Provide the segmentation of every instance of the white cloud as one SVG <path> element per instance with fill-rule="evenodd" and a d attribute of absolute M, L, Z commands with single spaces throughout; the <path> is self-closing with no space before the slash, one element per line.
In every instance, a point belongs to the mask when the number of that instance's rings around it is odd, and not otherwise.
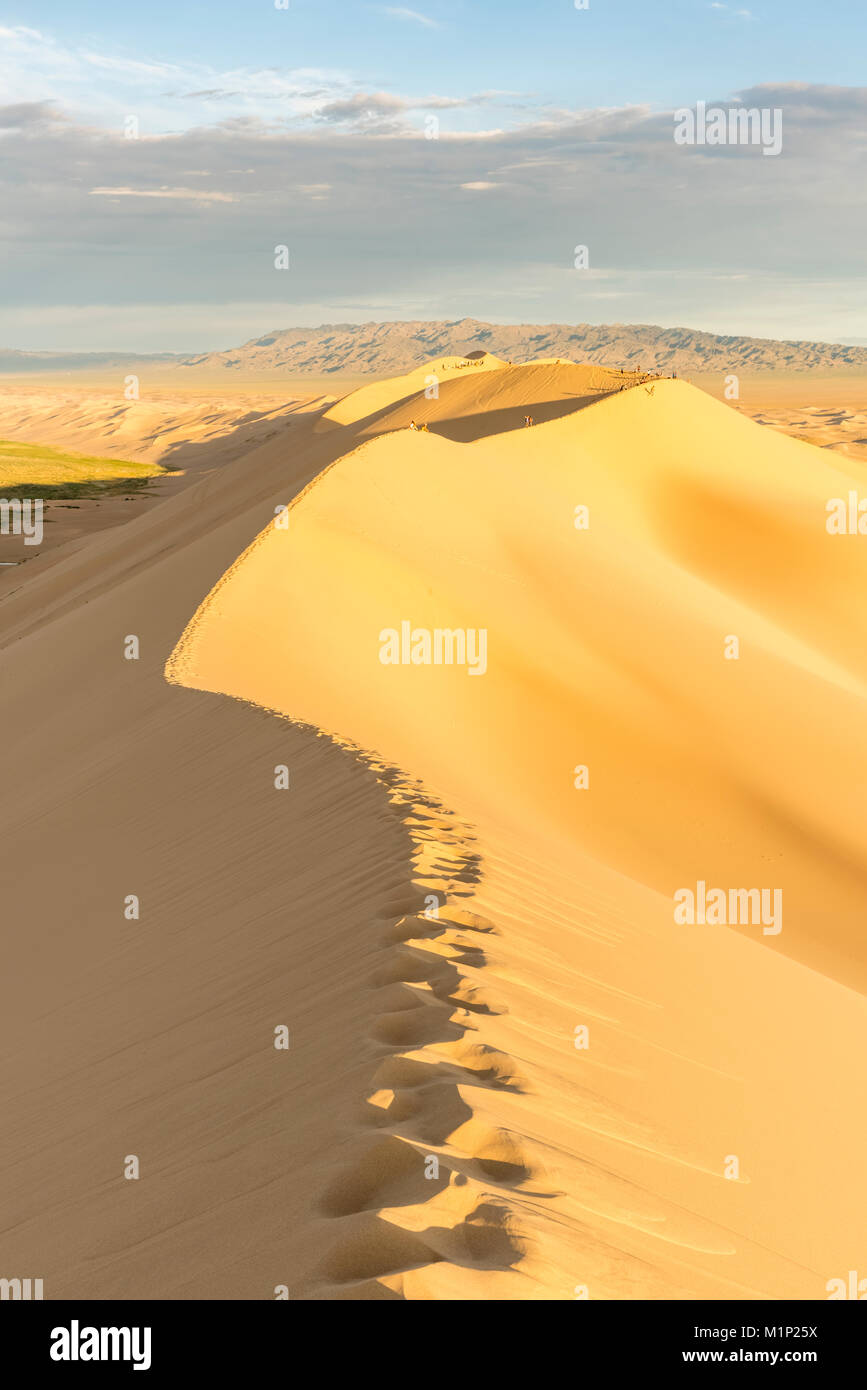
<path fill-rule="evenodd" d="M 723 11 L 733 15 L 735 17 L 753 21 L 755 17 L 752 12 L 745 8 L 735 8 L 725 3 L 721 3 L 721 0 L 711 0 L 709 6 L 712 10 Z"/>
<path fill-rule="evenodd" d="M 24 26 L 0 28 L 0 88 L 7 103 L 57 102 L 81 121 L 119 130 L 128 114 L 137 116 L 143 133 L 163 133 L 234 116 L 303 121 L 311 119 L 322 104 L 350 96 L 356 84 L 350 75 L 338 70 L 302 68 L 220 69 L 204 64 L 155 62 L 121 53 L 100 52 L 93 47 L 64 46 L 51 37 Z"/>
<path fill-rule="evenodd" d="M 203 306 L 189 321 L 219 325 L 219 307 L 228 298 L 263 306 L 264 326 L 338 319 L 349 302 L 384 304 L 366 317 L 521 317 L 528 321 L 604 319 L 615 303 L 619 317 L 633 321 L 680 320 L 717 330 L 761 332 L 763 315 L 769 329 L 800 337 L 858 336 L 858 314 L 865 312 L 863 162 L 867 90 L 800 84 L 766 85 L 738 94 L 746 105 L 784 108 L 786 145 L 778 161 L 764 160 L 756 148 L 678 148 L 672 138 L 672 112 L 631 109 L 578 112 L 513 130 L 443 134 L 437 144 L 401 125 L 409 97 L 382 109 L 396 128 L 371 135 L 351 117 L 288 129 L 247 115 L 177 133 L 131 140 L 74 119 L 53 120 L 54 107 L 35 101 L 0 110 L 0 302 L 5 302 L 8 346 L 25 345 L 11 329 L 44 304 L 115 306 L 118 335 L 94 329 L 87 346 L 129 346 L 123 306 L 130 302 Z M 572 252 L 578 242 L 589 244 L 592 274 L 575 271 Z M 292 270 L 276 273 L 274 246 L 290 245 Z M 55 346 L 61 339 L 40 319 L 41 346 Z"/>
<path fill-rule="evenodd" d="M 43 41 L 43 36 L 40 31 L 21 26 L 0 26 L 0 38 L 12 44 L 18 43 L 25 44 L 30 40 L 39 42 Z"/>
<path fill-rule="evenodd" d="M 96 187 L 89 190 L 91 196 L 101 196 L 113 198 L 128 197 L 172 199 L 199 202 L 214 203 L 212 202 L 231 203 L 239 201 L 239 195 L 217 191 L 197 190 L 181 187 L 172 188 L 164 187 L 157 189 L 137 189 L 124 186 L 118 187 Z"/>
<path fill-rule="evenodd" d="M 488 91 L 461 96 L 383 91 L 366 92 L 356 75 L 344 70 L 323 68 L 218 68 L 194 61 L 162 62 L 127 53 L 102 51 L 92 44 L 67 46 L 26 26 L 0 29 L 0 91 L 6 104 L 51 106 L 81 123 L 106 130 L 121 131 L 130 117 L 135 117 L 141 136 L 177 133 L 199 127 L 212 127 L 234 121 L 257 121 L 278 129 L 330 122 L 359 127 L 373 134 L 414 133 L 424 113 L 464 113 L 460 125 L 478 124 L 477 112 L 493 104 L 514 104 L 515 93 Z M 419 12 L 394 8 L 393 15 L 435 25 Z"/>
<path fill-rule="evenodd" d="M 398 7 L 384 7 L 384 12 L 391 17 L 402 20 L 415 22 L 426 27 L 435 28 L 439 27 L 436 21 L 425 15 L 408 8 Z"/>

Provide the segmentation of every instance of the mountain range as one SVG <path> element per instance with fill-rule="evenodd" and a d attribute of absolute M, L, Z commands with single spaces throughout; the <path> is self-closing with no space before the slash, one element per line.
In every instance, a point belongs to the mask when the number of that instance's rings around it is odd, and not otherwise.
<path fill-rule="evenodd" d="M 404 321 L 330 324 L 274 330 L 235 348 L 203 354 L 52 353 L 0 350 L 0 373 L 48 372 L 125 367 L 137 361 L 193 372 L 199 369 L 237 374 L 337 375 L 394 374 L 405 372 L 436 356 L 490 353 L 516 363 L 541 358 L 563 358 L 606 366 L 680 374 L 711 372 L 804 372 L 822 370 L 867 371 L 867 346 L 714 334 L 684 327 L 664 328 L 654 325 L 592 324 L 498 325 L 470 318 L 447 321 Z"/>
<path fill-rule="evenodd" d="M 498 325 L 467 318 L 454 321 L 418 321 L 328 325 L 277 330 L 250 341 L 239 348 L 185 359 L 183 367 L 205 366 L 241 372 L 256 371 L 302 373 L 402 373 L 435 356 L 487 352 L 517 363 L 535 358 L 557 357 L 607 366 L 681 373 L 723 371 L 812 371 L 818 369 L 867 369 L 867 348 L 833 343 L 793 342 L 718 335 L 686 328 L 664 328 L 652 325 Z"/>

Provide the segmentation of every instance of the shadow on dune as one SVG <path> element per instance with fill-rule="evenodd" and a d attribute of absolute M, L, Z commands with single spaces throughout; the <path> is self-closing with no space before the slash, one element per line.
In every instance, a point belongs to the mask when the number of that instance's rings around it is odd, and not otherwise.
<path fill-rule="evenodd" d="M 644 380 L 628 374 L 620 378 L 612 374 L 610 386 L 573 391 L 565 390 L 563 383 L 555 385 L 550 397 L 534 394 L 539 388 L 538 380 L 532 382 L 532 391 L 525 380 L 523 391 L 519 380 L 510 400 L 506 393 L 492 388 L 490 405 L 484 406 L 484 387 L 498 387 L 500 373 L 491 373 L 486 377 L 473 378 L 472 386 L 479 388 L 475 398 L 468 399 L 466 392 L 458 390 L 471 383 L 451 380 L 443 384 L 437 397 L 428 399 L 423 390 L 415 392 L 342 428 L 361 438 L 368 438 L 410 427 L 411 422 L 427 425 L 430 431 L 455 442 L 468 443 L 489 436 L 526 428 L 526 416 L 531 417 L 536 425 L 575 413 L 608 397 L 641 384 Z"/>
<path fill-rule="evenodd" d="M 479 412 L 471 415 L 441 420 L 431 420 L 429 424 L 430 431 L 456 442 L 468 443 L 487 436 L 504 433 L 526 427 L 524 416 L 529 415 L 537 425 L 574 413 L 603 398 L 604 393 L 597 393 L 555 401 L 539 401 L 526 405 Z"/>
<path fill-rule="evenodd" d="M 180 471 L 193 471 L 233 462 L 251 451 L 283 436 L 289 439 L 302 423 L 309 423 L 317 419 L 331 402 L 331 397 L 312 407 L 303 399 L 289 398 L 281 404 L 275 401 L 273 408 L 265 410 L 252 410 L 233 422 L 232 427 L 223 433 L 208 435 L 192 441 L 182 441 L 170 444 L 159 458 L 159 465 L 171 474 Z"/>

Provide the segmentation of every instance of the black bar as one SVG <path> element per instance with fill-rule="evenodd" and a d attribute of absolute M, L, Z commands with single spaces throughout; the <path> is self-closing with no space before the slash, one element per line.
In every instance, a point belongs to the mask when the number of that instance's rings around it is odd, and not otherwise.
<path fill-rule="evenodd" d="M 420 1323 L 405 1323 L 382 1307 L 358 1302 L 194 1302 L 3 1302 L 0 1306 L 3 1366 L 17 1365 L 19 1378 L 33 1372 L 53 1377 L 135 1374 L 134 1361 L 141 1363 L 141 1374 L 157 1379 L 180 1372 L 194 1372 L 200 1385 L 275 1365 L 297 1375 L 309 1353 L 332 1372 L 341 1353 L 376 1377 L 376 1343 L 365 1343 L 364 1337 L 414 1333 L 426 1339 L 435 1333 L 448 1361 L 458 1344 L 451 1339 L 480 1337 L 478 1372 L 487 1378 L 497 1357 L 527 1356 L 523 1335 L 541 1333 L 546 1341 L 534 1344 L 546 1367 L 559 1346 L 576 1378 L 624 1372 L 667 1372 L 676 1367 L 701 1374 L 714 1364 L 735 1373 L 743 1366 L 764 1365 L 769 1371 L 796 1365 L 821 1374 L 864 1371 L 865 1310 L 844 1301 L 680 1302 L 576 1302 L 569 1303 L 479 1304 L 443 1309 L 424 1302 L 419 1310 Z M 93 1347 L 110 1357 L 115 1347 L 112 1335 L 96 1340 L 88 1329 L 118 1328 L 117 1349 L 130 1359 L 81 1359 Z M 53 1359 L 52 1350 L 70 1355 L 78 1349 L 80 1359 Z M 437 1357 L 422 1363 L 435 1375 Z M 433 1346 L 426 1340 L 420 1343 L 429 1357 Z M 513 1380 L 518 1366 L 506 1363 Z M 502 1317 L 502 1337 L 495 1336 Z"/>

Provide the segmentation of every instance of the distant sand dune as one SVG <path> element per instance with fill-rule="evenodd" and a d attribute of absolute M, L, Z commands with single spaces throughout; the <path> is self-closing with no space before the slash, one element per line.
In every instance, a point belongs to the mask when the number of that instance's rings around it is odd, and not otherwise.
<path fill-rule="evenodd" d="M 228 395 L 215 390 L 209 399 L 193 399 L 170 389 L 149 389 L 146 382 L 141 399 L 127 400 L 123 394 L 123 379 L 119 377 L 116 391 L 110 392 L 103 383 L 89 387 L 82 379 L 68 388 L 37 386 L 3 386 L 0 390 L 0 435 L 60 447 L 91 451 L 109 457 L 134 458 L 171 468 L 214 465 L 247 452 L 275 436 L 286 417 L 317 403 L 315 399 L 275 401 L 254 392 Z"/>
<path fill-rule="evenodd" d="M 42 542 L 34 550 L 13 537 L 2 538 L 2 558 L 15 563 L 32 562 L 36 555 L 124 523 L 183 490 L 196 475 L 210 472 L 244 457 L 269 440 L 277 440 L 291 430 L 300 417 L 325 410 L 332 399 L 308 392 L 288 400 L 254 393 L 212 394 L 203 399 L 147 386 L 143 400 L 123 400 L 120 376 L 113 394 L 104 383 L 94 386 L 81 379 L 69 386 L 0 386 L 0 438 L 90 452 L 108 460 L 134 460 L 168 470 L 145 486 L 108 496 L 95 489 L 92 496 L 76 496 L 74 500 L 46 500 Z M 53 496 L 41 486 L 51 480 L 51 472 L 34 464 L 28 469 L 31 497 Z"/>

